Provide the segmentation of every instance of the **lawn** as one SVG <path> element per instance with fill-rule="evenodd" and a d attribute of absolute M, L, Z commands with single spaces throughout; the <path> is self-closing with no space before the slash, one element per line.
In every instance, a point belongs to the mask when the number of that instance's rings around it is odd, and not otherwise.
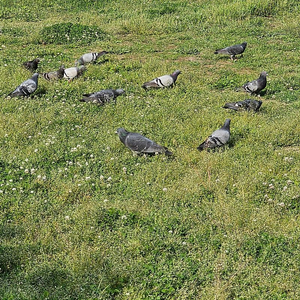
<path fill-rule="evenodd" d="M 299 28 L 300 6 L 297 1 L 257 0 L 195 0 L 149 1 L 136 0 L 96 1 L 70 0 L 1 0 L 0 13 L 0 298 L 4 300 L 131 299 L 300 299 L 300 167 L 300 101 Z M 69 82 L 65 79 L 48 81 L 40 76 L 36 92 L 29 97 L 13 98 L 7 97 L 20 83 L 33 75 L 21 65 L 25 61 L 40 58 L 38 73 L 56 71 L 60 66 L 73 67 L 83 53 L 109 51 L 94 63 L 87 64 L 85 74 Z M 173 151 L 173 156 L 158 155 L 154 156 L 135 155 L 121 143 L 115 131 L 120 127 L 142 134 Z M 227 118 L 231 118 L 231 139 L 227 145 L 215 151 L 198 151 L 197 147 L 215 130 L 221 127 Z M 110 88 L 127 91 L 113 102 L 100 106 L 79 101 L 83 94 Z M 176 70 L 182 71 L 172 89 L 144 90 L 141 84 L 158 76 L 170 74 Z M 262 71 L 268 71 L 267 86 L 260 97 L 235 91 L 246 82 L 256 79 Z M 224 104 L 250 98 L 262 100 L 263 104 L 258 112 L 237 112 L 224 109 Z M 243 57 L 233 61 L 227 55 L 215 55 L 214 50 L 246 41 L 248 44 Z"/>

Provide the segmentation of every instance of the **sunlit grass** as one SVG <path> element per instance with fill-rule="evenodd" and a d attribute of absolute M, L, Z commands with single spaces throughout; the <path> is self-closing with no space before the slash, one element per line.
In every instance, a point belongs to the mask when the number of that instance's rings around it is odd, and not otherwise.
<path fill-rule="evenodd" d="M 0 11 L 0 92 L 1 98 L 0 157 L 0 294 L 4 299 L 298 299 L 300 294 L 299 277 L 299 162 L 300 155 L 298 34 L 299 6 L 296 1 L 237 1 L 193 1 L 151 2 L 133 1 L 12 1 L 6 0 Z M 70 82 L 65 80 L 49 82 L 39 77 L 39 86 L 33 97 L 21 99 L 4 97 L 20 83 L 32 75 L 22 67 L 22 62 L 37 57 L 41 59 L 38 71 L 42 73 L 56 70 L 63 64 L 70 68 L 83 53 L 110 51 L 95 64 L 89 64 L 83 76 Z M 246 82 L 255 79 L 263 69 L 269 73 L 267 88 L 260 98 L 263 102 L 259 113 L 233 112 L 222 109 L 224 103 L 243 100 L 251 96 L 234 90 Z M 175 157 L 155 156 L 134 156 L 120 141 L 115 132 L 118 127 L 143 134 L 170 149 Z M 46 27 L 66 22 L 102 29 L 106 38 L 67 44 L 60 34 L 54 42 L 43 41 L 42 34 Z M 223 124 L 226 118 L 231 118 L 231 140 L 225 148 L 215 152 L 199 152 L 196 148 L 204 139 Z M 82 94 L 107 88 L 123 88 L 127 94 L 118 97 L 116 104 L 111 103 L 102 107 L 80 102 Z M 183 71 L 173 89 L 143 91 L 140 85 L 158 76 L 171 73 L 177 69 Z M 244 41 L 249 43 L 243 57 L 232 63 L 228 57 L 214 55 L 213 50 Z"/>

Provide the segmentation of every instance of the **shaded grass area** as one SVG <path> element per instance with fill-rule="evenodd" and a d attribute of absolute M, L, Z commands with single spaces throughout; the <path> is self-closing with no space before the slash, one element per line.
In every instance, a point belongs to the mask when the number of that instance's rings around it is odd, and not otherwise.
<path fill-rule="evenodd" d="M 298 161 L 300 156 L 299 123 L 298 24 L 299 6 L 297 1 L 241 1 L 172 1 L 168 3 L 133 1 L 34 1 L 6 1 L 0 11 L 0 92 L 1 96 L 0 155 L 0 240 L 0 294 L 5 299 L 299 299 L 299 174 Z M 38 91 L 30 98 L 20 99 L 4 97 L 18 84 L 32 75 L 21 66 L 23 61 L 39 57 L 41 61 L 38 72 L 57 70 L 62 63 L 69 68 L 84 52 L 108 50 L 110 52 L 98 62 L 88 65 L 86 73 L 72 82 L 62 81 L 47 82 L 40 77 Z M 119 141 L 114 131 L 119 127 L 141 133 L 167 147 L 175 154 L 173 158 L 133 156 Z M 263 105 L 258 113 L 236 113 L 222 109 L 224 103 L 242 100 L 250 97 L 234 90 L 247 81 L 257 78 L 262 69 L 268 72 L 268 85 L 261 98 Z M 226 118 L 231 118 L 231 141 L 225 148 L 215 152 L 199 152 L 195 149 L 211 132 L 221 126 Z M 124 88 L 127 94 L 119 97 L 117 103 L 100 107 L 78 102 L 82 94 L 107 88 Z M 143 91 L 142 83 L 163 74 L 169 74 L 178 68 L 182 71 L 174 88 L 155 91 Z M 232 63 L 226 56 L 213 55 L 214 49 L 245 41 L 249 42 L 243 58 Z M 83 30 L 90 28 L 104 33 L 105 38 L 90 39 Z M 70 24 L 75 24 L 73 35 L 78 41 L 71 42 L 64 34 Z M 49 31 L 58 29 L 56 40 L 45 40 Z"/>

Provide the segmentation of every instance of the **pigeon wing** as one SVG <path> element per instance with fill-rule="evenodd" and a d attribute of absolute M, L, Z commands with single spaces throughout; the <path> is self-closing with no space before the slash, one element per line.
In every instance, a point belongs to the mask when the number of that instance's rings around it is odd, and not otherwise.
<path fill-rule="evenodd" d="M 164 152 L 164 148 L 153 141 L 137 133 L 130 133 L 125 140 L 125 145 L 130 149 L 135 152 L 142 153 L 153 153 L 160 152 L 158 153 Z"/>

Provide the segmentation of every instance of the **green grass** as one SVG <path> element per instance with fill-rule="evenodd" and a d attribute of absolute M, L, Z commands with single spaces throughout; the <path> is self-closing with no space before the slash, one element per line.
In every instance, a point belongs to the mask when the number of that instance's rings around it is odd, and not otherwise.
<path fill-rule="evenodd" d="M 296 299 L 300 298 L 299 239 L 300 194 L 299 165 L 300 154 L 299 95 L 299 25 L 300 8 L 297 1 L 254 0 L 236 1 L 192 1 L 176 0 L 165 3 L 161 1 L 39 1 L 5 0 L 0 9 L 0 175 L 0 299 L 60 299 Z M 20 83 L 32 75 L 22 67 L 22 62 L 38 57 L 42 60 L 37 71 L 42 73 L 58 69 L 61 63 L 70 68 L 83 53 L 103 51 L 111 51 L 96 64 L 89 64 L 83 76 L 71 82 L 63 81 L 48 82 L 40 78 L 38 88 L 33 97 L 21 99 L 5 97 Z M 244 83 L 256 78 L 263 69 L 268 72 L 268 85 L 262 97 L 263 105 L 258 113 L 236 113 L 222 109 L 223 103 L 246 99 L 250 96 L 234 91 Z M 134 156 L 119 140 L 115 132 L 118 127 L 141 133 L 170 149 L 174 154 L 174 158 Z M 211 132 L 221 126 L 226 118 L 231 118 L 231 140 L 228 146 L 216 152 L 198 152 L 196 148 Z M 127 92 L 113 103 L 100 107 L 79 102 L 82 94 L 108 88 L 123 88 Z M 177 70 L 182 71 L 174 88 L 155 91 L 144 91 L 140 86 L 146 81 Z M 243 57 L 234 63 L 227 57 L 213 54 L 213 50 L 244 41 L 249 42 Z"/>

